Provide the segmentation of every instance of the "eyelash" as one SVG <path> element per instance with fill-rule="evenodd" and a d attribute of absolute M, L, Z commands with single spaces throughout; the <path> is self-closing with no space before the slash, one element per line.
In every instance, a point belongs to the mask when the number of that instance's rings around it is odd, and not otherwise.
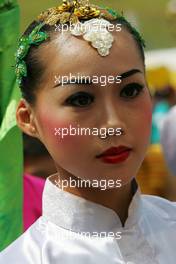
<path fill-rule="evenodd" d="M 81 97 L 85 99 L 86 96 L 87 98 L 91 99 L 91 104 L 94 100 L 94 96 L 92 94 L 84 92 L 78 92 L 74 94 L 69 97 L 65 102 L 66 105 L 68 105 L 76 107 L 84 107 L 88 106 L 87 104 L 82 106 L 74 104 L 73 101 L 77 100 L 75 99 L 80 99 Z"/>
<path fill-rule="evenodd" d="M 143 91 L 144 87 L 144 86 L 138 83 L 131 83 L 129 84 L 128 84 L 124 87 L 120 93 L 120 96 L 128 100 L 128 99 L 131 100 L 135 98 Z M 137 93 L 136 94 L 132 96 L 128 96 L 126 97 L 127 96 L 122 96 L 123 92 L 126 91 L 132 92 L 133 90 L 133 93 L 136 89 Z"/>
<path fill-rule="evenodd" d="M 94 102 L 95 97 L 91 94 L 86 92 L 77 92 L 66 99 L 65 104 L 68 105 L 75 107 L 79 107 L 82 108 L 88 106 L 93 102 Z M 138 83 L 130 83 L 123 88 L 120 93 L 120 97 L 124 98 L 126 100 L 131 100 L 136 98 L 141 93 L 144 88 L 144 86 Z M 89 99 L 89 104 L 82 105 L 78 104 L 75 104 L 74 101 L 82 99 L 86 99 L 84 98 Z M 135 95 L 126 96 L 122 95 L 124 92 L 131 91 L 137 91 Z"/>

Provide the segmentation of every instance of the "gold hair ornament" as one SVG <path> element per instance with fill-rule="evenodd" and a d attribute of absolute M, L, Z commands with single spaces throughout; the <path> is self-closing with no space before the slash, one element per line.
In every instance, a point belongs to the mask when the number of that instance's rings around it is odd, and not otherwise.
<path fill-rule="evenodd" d="M 114 20 L 119 16 L 116 12 L 110 9 L 100 8 L 96 6 L 89 3 L 90 2 L 85 0 L 75 1 L 71 1 L 63 0 L 62 5 L 57 7 L 51 8 L 46 11 L 41 13 L 38 17 L 38 20 L 42 22 L 51 26 L 56 25 L 58 23 L 63 24 L 70 23 L 70 31 L 72 35 L 77 36 L 82 36 L 86 41 L 91 42 L 91 45 L 98 50 L 98 53 L 102 56 L 107 56 L 114 40 L 113 35 L 106 28 L 112 24 L 107 20 Z M 83 23 L 81 21 L 83 20 L 88 20 Z"/>

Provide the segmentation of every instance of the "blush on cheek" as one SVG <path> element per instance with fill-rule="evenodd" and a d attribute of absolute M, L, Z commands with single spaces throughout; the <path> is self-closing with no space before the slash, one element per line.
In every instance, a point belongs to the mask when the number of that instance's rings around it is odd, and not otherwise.
<path fill-rule="evenodd" d="M 43 125 L 42 127 L 44 136 L 46 141 L 51 143 L 54 145 L 61 146 L 63 143 L 65 147 L 66 146 L 72 146 L 73 144 L 75 145 L 82 142 L 83 138 L 86 138 L 83 136 L 79 135 L 77 131 L 78 127 L 75 124 L 75 123 L 67 121 L 60 121 L 52 120 L 46 117 L 43 117 L 41 121 Z M 70 128 L 71 126 L 71 130 Z"/>
<path fill-rule="evenodd" d="M 143 105 L 143 110 L 142 110 L 144 114 L 143 115 L 143 127 L 142 125 L 140 126 L 142 130 L 142 127 L 144 131 L 142 132 L 145 133 L 145 131 L 147 136 L 151 131 L 152 119 L 152 107 L 151 103 L 149 103 L 151 104 L 147 103 Z"/>
<path fill-rule="evenodd" d="M 145 114 L 145 120 L 147 124 L 151 125 L 152 121 L 152 111 L 148 109 L 146 109 Z"/>
<path fill-rule="evenodd" d="M 152 106 L 151 109 L 147 111 L 146 112 L 146 117 L 147 121 L 150 125 L 151 127 L 152 123 Z"/>

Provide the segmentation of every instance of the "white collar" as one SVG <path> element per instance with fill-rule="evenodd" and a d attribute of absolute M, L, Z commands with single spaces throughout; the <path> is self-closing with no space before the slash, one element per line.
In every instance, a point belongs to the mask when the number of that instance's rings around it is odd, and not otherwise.
<path fill-rule="evenodd" d="M 99 204 L 95 203 L 73 194 L 62 190 L 52 183 L 50 180 L 50 178 L 55 175 L 51 175 L 46 181 L 43 194 L 43 216 L 47 218 L 51 222 L 65 229 L 70 230 L 74 232 L 88 232 L 90 233 L 95 232 L 99 233 L 104 232 L 111 232 L 115 228 L 123 228 L 119 217 L 115 211 L 109 208 Z M 138 223 L 141 216 L 141 195 L 135 180 L 133 182 L 133 186 L 135 185 L 136 190 L 129 207 L 127 220 L 126 220 L 124 229 L 127 229 Z"/>

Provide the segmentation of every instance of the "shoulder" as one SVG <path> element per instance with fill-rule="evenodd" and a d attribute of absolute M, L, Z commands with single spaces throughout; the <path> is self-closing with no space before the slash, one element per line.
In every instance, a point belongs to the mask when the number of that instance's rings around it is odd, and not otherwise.
<path fill-rule="evenodd" d="M 12 263 L 16 264 L 25 263 L 25 264 L 29 263 L 31 264 L 36 263 L 40 264 L 41 263 L 40 258 L 41 260 L 40 253 L 40 248 L 42 245 L 44 237 L 44 228 L 45 228 L 43 219 L 41 217 L 29 228 L 17 239 L 5 249 L 1 252 L 0 253 L 0 263 Z M 31 259 L 35 260 L 33 261 L 35 262 L 31 262 Z"/>
<path fill-rule="evenodd" d="M 159 218 L 162 219 L 171 219 L 176 222 L 176 202 L 172 202 L 168 200 L 157 196 L 151 195 L 142 195 L 142 197 L 143 209 L 146 210 L 153 215 L 161 217 Z"/>
<path fill-rule="evenodd" d="M 160 258 L 163 259 L 163 263 L 175 263 L 174 259 L 176 256 L 175 244 L 176 242 L 176 203 L 167 200 L 156 196 L 148 195 L 142 195 L 142 212 L 141 223 L 142 229 L 146 237 L 156 252 L 161 252 L 159 253 L 162 257 Z"/>

